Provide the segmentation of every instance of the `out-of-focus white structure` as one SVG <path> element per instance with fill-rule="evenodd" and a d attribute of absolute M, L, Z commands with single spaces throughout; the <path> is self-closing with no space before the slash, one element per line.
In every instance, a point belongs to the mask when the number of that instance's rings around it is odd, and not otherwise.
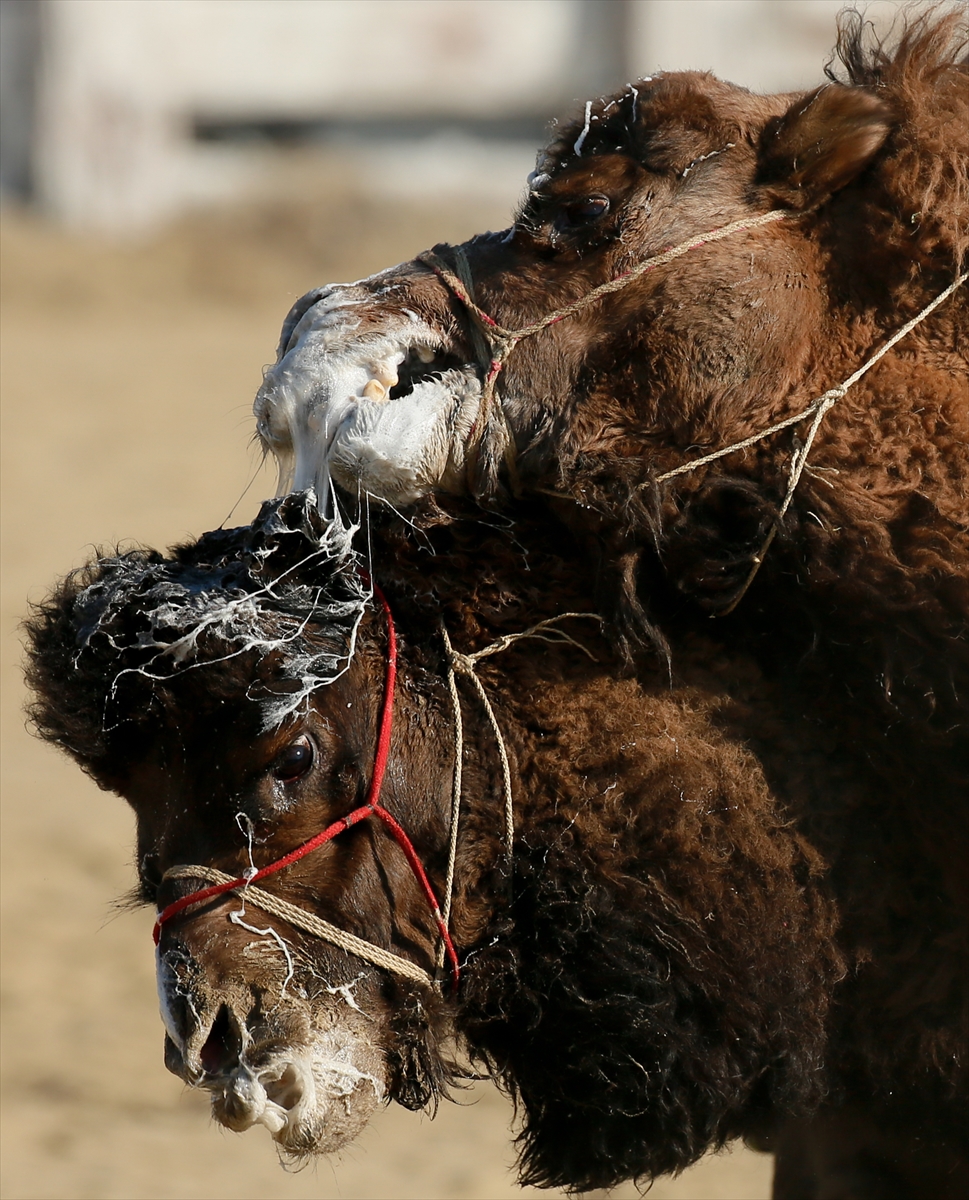
<path fill-rule="evenodd" d="M 342 161 L 360 174 L 361 186 L 410 194 L 490 190 L 513 196 L 530 165 L 545 122 L 594 92 L 602 94 L 655 69 L 704 68 L 756 90 L 784 90 L 818 83 L 843 0 L 3 0 L 5 80 L 4 185 L 8 191 L 29 191 L 45 210 L 71 224 L 120 231 L 148 227 L 190 205 L 272 186 L 278 146 L 341 147 Z M 900 4 L 879 0 L 866 10 L 881 27 L 890 23 Z"/>

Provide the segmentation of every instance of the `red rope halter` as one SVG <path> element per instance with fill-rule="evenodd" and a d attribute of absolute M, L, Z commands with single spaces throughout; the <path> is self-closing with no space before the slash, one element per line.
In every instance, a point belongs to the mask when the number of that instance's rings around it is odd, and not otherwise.
<path fill-rule="evenodd" d="M 252 874 L 199 889 L 166 906 L 158 915 L 153 930 L 153 942 L 158 945 L 163 925 L 186 909 L 231 891 L 242 889 L 293 864 L 359 822 L 374 815 L 383 822 L 401 849 L 426 899 L 444 945 L 450 966 L 453 989 L 457 989 L 460 973 L 457 955 L 431 883 L 408 835 L 394 817 L 378 802 L 390 751 L 397 668 L 397 639 L 391 610 L 386 597 L 375 583 L 373 590 L 383 609 L 387 622 L 388 644 L 383 703 L 379 721 L 376 755 L 366 803 L 333 823 L 300 846 Z"/>

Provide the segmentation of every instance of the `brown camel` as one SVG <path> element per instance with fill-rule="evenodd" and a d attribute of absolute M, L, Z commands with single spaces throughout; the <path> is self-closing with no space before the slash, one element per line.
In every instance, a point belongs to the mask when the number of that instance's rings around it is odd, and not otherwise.
<path fill-rule="evenodd" d="M 511 874 L 503 862 L 500 744 L 468 679 L 465 805 L 452 924 L 462 976 L 457 996 L 389 966 L 339 953 L 234 893 L 164 922 L 160 940 L 173 1069 L 213 1089 L 219 1118 L 237 1128 L 261 1119 L 294 1154 L 331 1148 L 351 1136 L 381 1094 L 419 1105 L 440 1090 L 450 1071 L 441 1043 L 450 1028 L 522 1099 L 524 1178 L 582 1188 L 678 1169 L 724 1139 L 743 1134 L 779 1150 L 775 1194 L 784 1200 L 962 1193 L 966 1185 L 964 1114 L 966 595 L 964 287 L 966 82 L 951 16 L 914 20 L 894 48 L 869 48 L 850 19 L 840 41 L 846 80 L 805 96 L 757 97 L 701 74 L 659 76 L 590 106 L 549 147 L 514 226 L 351 286 L 319 289 L 295 307 L 257 405 L 261 434 L 281 460 L 283 490 L 317 484 L 327 510 L 369 494 L 405 505 L 424 542 L 376 512 L 374 568 L 400 618 L 403 651 L 396 752 L 381 797 L 412 836 L 438 894 L 446 877 L 453 744 L 440 616 L 463 651 L 571 610 L 604 616 L 601 633 L 564 623 L 573 644 L 516 643 L 479 666 L 508 748 L 516 827 Z M 60 592 L 33 623 L 38 726 L 138 811 L 145 898 L 164 905 L 206 883 L 164 872 L 265 865 L 361 802 L 373 759 L 386 632 L 364 607 L 358 579 L 304 498 L 267 511 L 253 531 L 209 535 L 172 556 L 106 558 Z M 436 928 L 388 828 L 367 820 L 266 883 L 271 892 L 431 973 Z M 514 523 L 495 530 L 462 497 Z"/>
<path fill-rule="evenodd" d="M 35 725 L 103 785 L 125 795 L 137 813 L 141 899 L 160 907 L 159 973 L 169 1069 L 212 1092 L 216 1118 L 237 1130 L 261 1121 L 295 1157 L 342 1146 L 386 1096 L 413 1107 L 433 1102 L 458 1072 L 448 1055 L 453 1035 L 521 1100 L 523 1179 L 584 1189 L 680 1169 L 731 1137 L 787 1137 L 781 1166 L 827 1190 L 779 1189 L 779 1197 L 911 1194 L 916 1178 L 955 1198 L 966 1177 L 952 1095 L 952 929 L 916 823 L 883 806 L 884 780 L 822 721 L 806 723 L 785 689 L 746 658 L 694 633 L 677 643 L 672 679 L 663 661 L 630 676 L 588 615 L 592 608 L 570 532 L 537 511 L 508 531 L 457 521 L 431 529 L 442 569 L 423 585 L 396 522 L 375 521 L 374 544 L 396 622 L 398 674 L 386 774 L 374 784 L 391 633 L 341 530 L 322 523 L 311 492 L 267 504 L 254 527 L 209 534 L 165 557 L 147 551 L 105 556 L 67 581 L 31 621 Z M 456 762 L 463 764 L 448 932 L 456 951 L 457 991 L 423 887 L 377 808 L 405 831 L 445 910 Z M 800 1163 L 814 1144 L 796 1125 L 832 1094 L 840 1097 L 843 1157 Z M 449 663 L 457 668 L 462 754 L 449 686 Z M 893 940 L 892 927 L 906 911 L 918 925 Z M 899 1043 L 892 1063 L 882 1051 L 886 1024 Z M 289 863 L 246 885 L 246 871 L 280 864 Z M 872 1156 L 873 1124 L 891 1152 Z M 513 808 L 510 857 L 505 801 Z M 479 677 L 496 723 L 472 681 Z"/>
<path fill-rule="evenodd" d="M 834 672 L 867 696 L 877 679 L 879 719 L 946 731 L 960 718 L 969 669 L 963 636 L 967 610 L 966 480 L 968 287 L 956 286 L 965 268 L 969 93 L 957 12 L 911 19 L 895 46 L 868 46 L 857 14 L 844 20 L 838 49 L 846 78 L 804 95 L 757 96 L 702 73 L 663 75 L 586 106 L 582 119 L 566 124 L 542 157 L 514 226 L 350 285 L 322 287 L 299 301 L 284 325 L 279 354 L 255 403 L 259 433 L 281 463 L 281 491 L 314 485 L 325 500 L 334 481 L 351 499 L 364 492 L 399 505 L 458 493 L 497 505 L 512 492 L 544 496 L 585 545 L 611 627 L 628 652 L 658 640 L 672 604 L 701 624 L 718 613 L 735 645 L 758 639 L 771 659 L 817 645 Z M 893 336 L 942 296 L 946 298 L 881 359 L 872 362 Z M 522 341 L 504 336 L 538 326 Z M 871 366 L 843 395 L 837 390 Z M 656 264 L 670 247 L 680 256 Z"/>

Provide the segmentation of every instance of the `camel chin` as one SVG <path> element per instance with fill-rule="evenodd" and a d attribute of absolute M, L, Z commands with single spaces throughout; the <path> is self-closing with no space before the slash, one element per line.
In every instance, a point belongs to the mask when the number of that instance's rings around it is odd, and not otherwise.
<path fill-rule="evenodd" d="M 357 1137 L 385 1096 L 384 1066 L 378 1055 L 355 1033 L 340 1028 L 316 1032 L 306 1045 L 276 1048 L 262 1055 L 255 1046 L 228 1074 L 205 1081 L 202 1086 L 211 1092 L 213 1117 L 221 1124 L 238 1133 L 260 1124 L 267 1128 L 282 1151 L 296 1158 L 335 1152 Z"/>
<path fill-rule="evenodd" d="M 327 507 L 331 480 L 353 496 L 367 494 L 394 505 L 410 505 L 432 491 L 464 492 L 467 446 L 479 415 L 482 391 L 477 369 L 451 353 L 441 335 L 410 310 L 382 311 L 377 324 L 374 311 L 380 290 L 373 279 L 365 289 L 361 284 L 329 285 L 299 301 L 285 327 L 276 364 L 268 368 L 254 404 L 258 435 L 264 447 L 275 456 L 279 469 L 279 495 L 314 487 L 323 507 Z"/>
<path fill-rule="evenodd" d="M 332 1011 L 271 1014 L 252 1030 L 228 1008 L 222 1007 L 212 1022 L 189 1045 L 170 1028 L 165 1039 L 165 1066 L 189 1085 L 210 1092 L 213 1117 L 230 1131 L 243 1132 L 259 1124 L 268 1129 L 281 1151 L 295 1159 L 335 1152 L 357 1137 L 387 1094 L 386 1066 L 381 1053 L 366 1036 L 369 1031 L 337 1017 Z"/>

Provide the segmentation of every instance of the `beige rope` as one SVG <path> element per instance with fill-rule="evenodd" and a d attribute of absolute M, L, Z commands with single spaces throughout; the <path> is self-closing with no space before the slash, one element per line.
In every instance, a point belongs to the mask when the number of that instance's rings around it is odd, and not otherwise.
<path fill-rule="evenodd" d="M 616 292 L 655 267 L 670 262 L 697 247 L 720 240 L 739 232 L 798 215 L 784 210 L 773 210 L 758 217 L 741 219 L 703 235 L 699 235 L 641 263 L 627 273 L 605 283 L 536 322 L 515 331 L 500 325 L 474 302 L 470 267 L 463 247 L 454 247 L 459 279 L 433 250 L 419 254 L 417 260 L 432 268 L 473 316 L 472 340 L 485 374 L 482 396 L 482 409 L 486 422 L 495 398 L 496 379 L 512 349 L 522 340 L 582 310 L 605 295 Z M 740 441 L 679 466 L 639 485 L 641 489 L 686 474 L 728 455 L 747 448 L 780 431 L 813 417 L 804 445 L 796 451 L 791 462 L 788 486 L 779 512 L 752 564 L 748 577 L 729 605 L 714 616 L 724 616 L 735 610 L 753 582 L 787 512 L 824 416 L 863 375 L 969 278 L 969 273 L 963 273 L 899 330 L 846 380 L 825 392 L 802 411 Z M 508 427 L 509 442 L 504 450 L 516 495 L 520 490 L 514 465 L 514 434 Z M 487 364 L 481 354 L 481 334 L 490 348 L 491 362 Z M 536 489 L 560 499 L 576 500 L 573 496 Z"/>
<path fill-rule="evenodd" d="M 888 351 L 917 326 L 936 308 L 957 290 L 969 277 L 969 273 L 963 273 L 918 313 L 901 327 L 894 335 L 841 384 L 827 391 L 799 416 L 788 420 L 787 425 L 813 414 L 813 418 L 803 445 L 796 450 L 791 462 L 789 481 L 782 504 L 758 552 L 752 559 L 752 565 L 747 577 L 737 594 L 726 607 L 715 616 L 725 616 L 734 611 L 752 584 L 776 535 L 790 505 L 821 423 L 826 414 Z M 719 457 L 750 443 L 748 438 L 745 443 L 738 444 L 716 454 L 689 464 L 690 469 L 694 469 L 712 457 Z M 659 481 L 681 472 L 675 471 L 659 477 Z M 764 437 L 774 430 L 768 430 L 758 436 Z"/>
<path fill-rule="evenodd" d="M 316 916 L 254 885 L 241 885 L 236 891 L 243 900 L 371 964 L 425 986 L 434 987 L 435 982 L 429 973 L 410 961 L 343 930 Z M 164 879 L 199 879 L 215 884 L 230 882 L 234 877 L 212 867 L 197 865 L 172 867 L 165 874 Z"/>
<path fill-rule="evenodd" d="M 448 855 L 442 912 L 442 918 L 445 928 L 450 928 L 450 921 L 456 860 L 463 776 L 463 726 L 455 673 L 449 666 L 447 679 L 454 731 L 454 765 L 452 777 L 452 789 Z M 444 966 L 445 946 L 443 937 L 439 943 L 436 965 L 439 972 Z M 453 651 L 442 621 L 441 628 L 449 663 Z"/>
<path fill-rule="evenodd" d="M 492 409 L 496 403 L 495 380 L 492 374 L 492 351 L 482 332 L 481 324 L 475 320 L 470 326 L 470 330 L 474 352 L 485 373 L 485 385 L 483 389 L 480 415 L 468 440 L 469 457 L 475 456 L 480 448 Z M 517 469 L 515 435 L 503 406 L 498 404 L 502 420 L 503 456 L 507 469 L 512 492 L 518 498 L 521 494 L 521 487 Z M 474 286 L 470 265 L 464 247 L 459 245 L 454 248 L 454 254 L 456 269 L 470 301 L 474 305 Z"/>
<path fill-rule="evenodd" d="M 514 806 L 510 766 L 505 742 L 495 713 L 485 690 L 475 671 L 475 665 L 481 659 L 503 651 L 522 638 L 535 638 L 553 643 L 574 645 L 595 662 L 595 657 L 587 647 L 555 627 L 558 622 L 569 618 L 592 619 L 602 624 L 604 619 L 597 614 L 569 612 L 542 621 L 519 633 L 505 635 L 476 652 L 465 654 L 455 651 L 443 620 L 440 626 L 448 663 L 448 685 L 455 731 L 455 755 L 452 788 L 451 824 L 443 912 L 444 922 L 448 924 L 451 907 L 458 838 L 463 772 L 463 722 L 455 674 L 461 673 L 470 679 L 487 714 L 496 742 L 502 769 L 505 850 L 508 861 L 512 858 L 514 838 Z M 439 950 L 439 959 L 443 962 L 442 954 Z"/>
<path fill-rule="evenodd" d="M 456 272 L 467 293 L 469 299 L 474 303 L 474 283 L 469 261 L 464 246 L 459 245 L 454 247 L 454 255 Z M 471 334 L 474 352 L 480 363 L 486 362 L 488 355 L 489 347 L 478 322 L 474 322 L 471 326 Z"/>
<path fill-rule="evenodd" d="M 840 387 L 830 390 L 802 411 L 723 449 L 714 452 L 684 464 L 640 485 L 640 489 L 648 487 L 655 483 L 664 482 L 677 476 L 691 472 L 722 457 L 753 445 L 772 435 L 800 422 L 812 415 L 824 404 L 827 412 L 829 398 L 832 404 L 844 394 Z"/>
<path fill-rule="evenodd" d="M 647 487 L 652 483 L 661 482 L 694 470 L 727 455 L 748 447 L 813 415 L 820 413 L 821 417 L 869 370 L 900 340 L 912 330 L 968 278 L 969 274 L 963 274 L 950 285 L 912 319 L 904 325 L 869 359 L 841 384 L 829 390 L 800 412 L 738 442 L 687 463 L 656 477 L 640 486 Z"/>
<path fill-rule="evenodd" d="M 757 217 L 742 218 L 710 232 L 697 235 L 657 255 L 643 261 L 629 271 L 594 288 L 582 296 L 533 323 L 516 330 L 509 329 L 499 324 L 488 314 L 478 307 L 461 282 L 442 259 L 432 251 L 426 251 L 417 256 L 417 260 L 433 268 L 462 301 L 476 320 L 490 345 L 510 343 L 508 350 L 518 342 L 539 332 L 551 325 L 576 314 L 606 295 L 621 290 L 649 271 L 674 260 L 696 248 L 719 241 L 737 232 L 755 228 L 797 215 L 785 210 L 772 210 Z"/>
<path fill-rule="evenodd" d="M 519 342 L 583 310 L 606 295 L 619 291 L 652 269 L 670 262 L 694 249 L 723 239 L 735 233 L 759 227 L 795 215 L 785 210 L 774 210 L 756 217 L 743 218 L 710 232 L 698 235 L 640 263 L 629 271 L 598 286 L 569 304 L 518 330 L 509 329 L 499 324 L 475 303 L 470 267 L 463 246 L 453 247 L 457 275 L 438 254 L 426 250 L 415 259 L 431 268 L 462 303 L 473 319 L 471 332 L 473 347 L 483 371 L 481 408 L 482 418 L 476 431 L 478 441 L 483 435 L 485 426 L 496 404 L 503 415 L 507 440 L 503 451 L 513 490 L 517 496 L 520 491 L 515 460 L 514 433 L 496 395 L 497 379 L 510 353 Z M 488 354 L 482 354 L 482 338 L 487 347 Z"/>
<path fill-rule="evenodd" d="M 839 385 L 828 390 L 801 411 L 737 442 L 679 466 L 639 485 L 640 490 L 696 470 L 712 462 L 756 444 L 772 435 L 809 418 L 813 418 L 803 445 L 795 452 L 790 465 L 789 480 L 780 509 L 757 554 L 753 556 L 751 569 L 741 588 L 727 607 L 712 615 L 716 617 L 724 616 L 734 611 L 748 590 L 757 574 L 786 514 L 806 465 L 809 454 L 823 418 L 869 370 L 903 338 L 969 279 L 969 273 L 963 273 L 918 313 L 901 327 L 854 372 Z M 535 489 L 557 499 L 577 501 L 574 496 L 545 489 Z"/>

